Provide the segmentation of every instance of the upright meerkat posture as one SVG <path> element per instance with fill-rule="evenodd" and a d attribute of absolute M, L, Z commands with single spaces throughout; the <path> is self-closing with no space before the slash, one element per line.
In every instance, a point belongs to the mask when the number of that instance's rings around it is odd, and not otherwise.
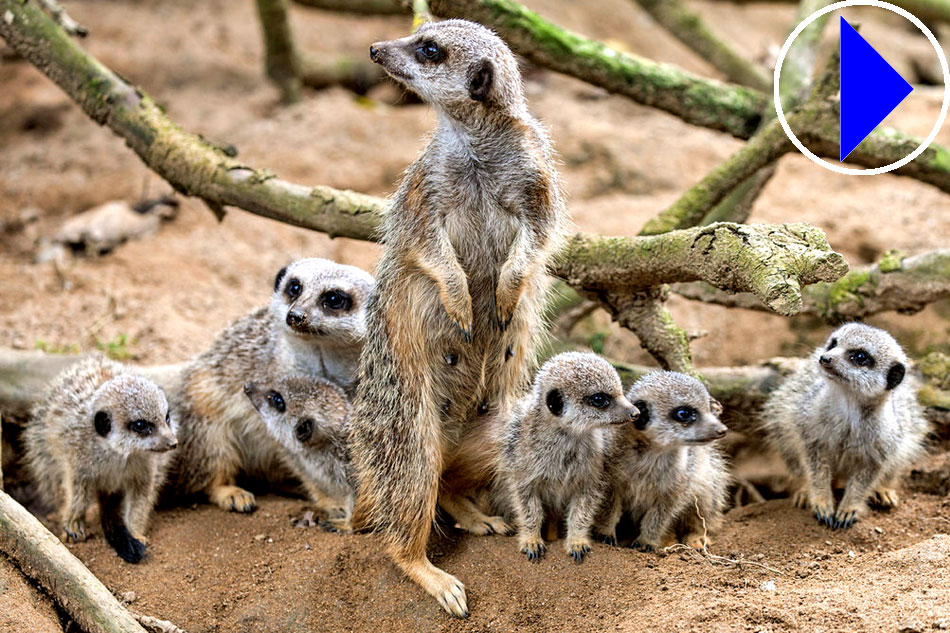
<path fill-rule="evenodd" d="M 344 391 L 329 381 L 296 376 L 283 378 L 267 384 L 247 383 L 244 388 L 245 393 L 266 424 L 268 432 L 285 449 L 290 467 L 326 519 L 321 522 L 325 528 L 349 531 L 353 502 L 353 487 L 348 474 L 348 451 L 347 446 L 349 406 Z"/>
<path fill-rule="evenodd" d="M 65 369 L 51 384 L 44 399 L 37 406 L 25 431 L 26 463 L 41 496 L 49 503 L 56 505 L 66 541 L 83 541 L 87 536 L 84 515 L 93 501 L 99 502 L 102 527 L 107 541 L 124 560 L 133 563 L 141 561 L 146 551 L 145 529 L 170 457 L 166 452 L 178 446 L 165 393 L 154 383 L 103 357 L 96 356 Z"/>
<path fill-rule="evenodd" d="M 904 472 L 922 452 L 928 425 L 916 400 L 916 381 L 906 377 L 907 358 L 898 343 L 885 331 L 859 323 L 849 323 L 832 332 L 826 344 L 816 349 L 811 358 L 770 396 L 763 410 L 762 425 L 767 438 L 789 467 L 794 503 L 801 507 L 809 507 L 820 522 L 834 529 L 850 527 L 866 510 L 866 501 L 872 497 L 880 506 L 891 507 L 898 503 L 897 487 Z M 832 485 L 837 481 L 844 483 L 844 494 L 836 508 Z"/>
<path fill-rule="evenodd" d="M 468 615 L 464 586 L 457 579 L 432 565 L 425 553 L 437 502 L 465 529 L 481 534 L 509 530 L 501 518 L 484 516 L 467 493 L 492 479 L 493 456 L 485 436 L 486 421 L 499 411 L 506 411 L 526 385 L 540 324 L 549 255 L 560 245 L 566 222 L 554 160 L 544 129 L 528 114 L 516 59 L 504 43 L 487 28 L 463 20 L 424 24 L 412 36 L 372 45 L 370 55 L 398 82 L 420 95 L 438 113 L 438 126 L 421 156 L 410 166 L 387 215 L 384 230 L 385 249 L 377 270 L 377 291 L 368 308 L 366 346 L 363 353 L 351 431 L 351 448 L 359 482 L 355 516 L 382 531 L 395 564 L 458 618 Z"/>
<path fill-rule="evenodd" d="M 188 364 L 172 397 L 173 408 L 180 419 L 181 448 L 172 470 L 169 490 L 179 495 L 205 492 L 213 503 L 226 510 L 249 512 L 256 508 L 254 495 L 236 485 L 236 477 L 241 473 L 274 481 L 288 476 L 281 447 L 269 437 L 262 420 L 242 391 L 246 382 L 268 382 L 279 376 L 295 374 L 331 380 L 345 389 L 352 389 L 356 378 L 358 359 L 365 333 L 365 307 L 374 284 L 372 276 L 362 270 L 323 259 L 300 259 L 277 273 L 271 303 L 238 320 L 216 337 L 210 349 Z"/>
<path fill-rule="evenodd" d="M 712 442 L 725 436 L 727 429 L 717 418 L 723 409 L 699 380 L 681 373 L 662 371 L 647 375 L 634 384 L 626 396 L 640 412 L 636 423 L 620 429 L 608 461 L 612 493 L 599 531 L 612 543 L 616 544 L 616 526 L 624 512 L 629 512 L 639 527 L 639 534 L 632 546 L 647 551 L 662 548 L 674 542 L 679 533 L 687 545 L 694 548 L 703 548 L 705 535 L 718 530 L 725 506 L 729 477 L 724 459 Z"/>
<path fill-rule="evenodd" d="M 605 470 L 605 458 L 612 444 L 612 426 L 635 421 L 640 413 L 623 394 L 620 378 L 609 362 L 594 354 L 570 352 L 561 354 L 548 361 L 537 374 L 532 392 L 518 401 L 514 407 L 505 432 L 499 473 L 502 484 L 508 491 L 519 529 L 519 548 L 533 561 L 543 556 L 546 548 L 540 531 L 545 517 L 564 517 L 567 524 L 566 552 L 578 563 L 591 551 L 590 531 L 604 498 L 608 482 Z"/>

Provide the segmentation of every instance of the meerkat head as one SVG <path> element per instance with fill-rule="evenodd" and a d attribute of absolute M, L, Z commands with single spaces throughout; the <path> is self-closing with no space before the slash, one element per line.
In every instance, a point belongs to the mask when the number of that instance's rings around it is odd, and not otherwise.
<path fill-rule="evenodd" d="M 170 414 L 166 395 L 153 381 L 131 374 L 124 374 L 105 382 L 94 393 L 90 403 L 90 421 L 97 435 L 104 439 L 115 451 L 125 456 L 137 451 L 164 452 L 177 447 L 176 426 Z"/>
<path fill-rule="evenodd" d="M 813 359 L 829 379 L 862 399 L 874 399 L 883 397 L 903 383 L 906 372 L 907 358 L 900 346 L 888 332 L 860 323 L 849 323 L 832 332 L 824 346 L 816 351 Z"/>
<path fill-rule="evenodd" d="M 282 328 L 293 336 L 325 344 L 346 345 L 361 344 L 365 336 L 365 307 L 375 285 L 374 277 L 359 268 L 319 258 L 309 258 L 296 261 L 278 272 L 274 284 L 274 291 L 270 306 L 271 316 L 276 326 Z"/>
<path fill-rule="evenodd" d="M 575 430 L 584 430 L 635 421 L 639 413 L 624 396 L 619 376 L 613 366 L 603 358 L 591 353 L 568 352 L 557 355 L 545 363 L 535 378 L 533 396 L 534 406 L 544 419 Z"/>
<path fill-rule="evenodd" d="M 645 376 L 635 383 L 628 392 L 627 397 L 641 413 L 634 425 L 650 444 L 659 447 L 671 447 L 712 442 L 725 436 L 728 429 L 718 420 L 722 410 L 721 404 L 711 396 L 705 386 L 694 377 L 676 372 L 658 371 Z"/>
<path fill-rule="evenodd" d="M 479 111 L 479 106 L 490 109 L 522 107 L 524 102 L 520 73 L 516 59 L 504 42 L 490 30 L 478 24 L 463 20 L 453 19 L 424 24 L 412 35 L 399 39 L 374 43 L 370 48 L 371 59 L 382 66 L 391 77 L 437 109 L 455 118 L 464 119 L 466 114 Z"/>
<path fill-rule="evenodd" d="M 283 378 L 267 385 L 248 382 L 244 387 L 245 393 L 265 423 L 270 433 L 279 443 L 292 452 L 305 456 L 308 451 L 318 449 L 331 442 L 337 442 L 345 436 L 349 408 L 347 399 L 341 389 L 328 381 L 301 376 Z"/>

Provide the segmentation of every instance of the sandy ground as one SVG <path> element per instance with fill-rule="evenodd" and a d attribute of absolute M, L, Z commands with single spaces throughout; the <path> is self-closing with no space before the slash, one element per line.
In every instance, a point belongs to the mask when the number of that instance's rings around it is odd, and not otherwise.
<path fill-rule="evenodd" d="M 950 622 L 948 575 L 950 518 L 946 487 L 919 485 L 908 490 L 906 503 L 890 514 L 876 514 L 845 534 L 830 533 L 782 499 L 734 510 L 711 552 L 768 566 L 715 564 L 684 554 L 662 558 L 601 546 L 585 566 L 570 565 L 557 544 L 540 566 L 523 561 L 511 539 L 462 537 L 449 527 L 432 548 L 434 559 L 469 585 L 473 615 L 467 622 L 452 621 L 391 567 L 370 536 L 340 536 L 290 526 L 305 502 L 267 495 L 254 516 L 227 515 L 205 505 L 157 512 L 149 561 L 137 567 L 121 563 L 98 536 L 72 550 L 117 593 L 135 591 L 134 609 L 174 620 L 189 631 L 420 630 L 636 630 L 657 625 L 674 630 L 929 630 Z M 205 349 L 216 331 L 265 300 L 275 271 L 296 256 L 324 256 L 372 270 L 379 250 L 371 244 L 329 238 L 232 210 L 220 224 L 199 201 L 183 200 L 179 218 L 151 237 L 122 246 L 103 258 L 73 258 L 61 266 L 35 262 L 36 253 L 67 217 L 101 202 L 160 194 L 168 190 L 115 136 L 91 122 L 47 79 L 24 63 L 1 61 L 0 83 L 0 346 L 87 350 L 125 334 L 134 362 L 179 362 Z M 287 180 L 386 195 L 421 147 L 435 116 L 425 105 L 392 106 L 338 89 L 307 93 L 302 103 L 282 109 L 261 73 L 261 45 L 252 1 L 69 1 L 70 12 L 93 31 L 85 44 L 99 59 L 155 96 L 178 123 L 216 143 L 234 145 L 248 164 L 267 167 Z M 573 219 L 581 230 L 630 235 L 741 144 L 565 77 L 534 71 L 526 84 L 533 110 L 553 129 Z M 890 175 L 861 180 L 830 174 L 800 156 L 788 156 L 755 206 L 753 222 L 805 221 L 820 226 L 853 266 L 869 262 L 888 247 L 912 254 L 948 246 L 948 198 L 929 186 Z M 699 365 L 739 364 L 809 351 L 828 331 L 811 320 L 732 311 L 673 298 L 669 306 L 681 326 L 707 334 L 692 346 Z M 585 3 L 533 0 L 528 5 L 575 30 L 709 77 L 716 73 L 624 0 Z M 292 17 L 300 46 L 311 53 L 364 55 L 369 42 L 405 34 L 403 18 L 355 18 L 296 9 Z M 749 57 L 760 57 L 783 42 L 793 7 L 705 2 L 694 5 Z M 58 614 L 0 560 L 0 630 L 62 630 Z M 913 316 L 887 315 L 871 320 L 892 330 L 912 353 L 948 348 L 950 306 L 945 301 Z M 890 18 L 861 14 L 862 31 L 908 77 L 913 56 L 927 55 L 927 42 Z M 925 135 L 940 108 L 941 88 L 921 86 L 889 121 L 919 135 Z M 578 328 L 581 335 L 605 336 L 604 353 L 631 361 L 651 363 L 634 338 L 600 314 Z M 924 468 L 940 482 L 950 470 L 945 453 L 937 453 Z M 937 141 L 950 145 L 947 127 Z M 385 86 L 369 96 L 392 94 Z"/>

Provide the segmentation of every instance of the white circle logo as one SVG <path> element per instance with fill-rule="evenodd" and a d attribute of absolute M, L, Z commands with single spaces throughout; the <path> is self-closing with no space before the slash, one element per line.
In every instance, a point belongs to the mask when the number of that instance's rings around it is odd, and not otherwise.
<path fill-rule="evenodd" d="M 811 14 L 794 29 L 782 47 L 776 62 L 773 81 L 774 102 L 778 119 L 786 134 L 797 149 L 818 165 L 837 173 L 848 175 L 873 175 L 885 173 L 901 167 L 918 157 L 935 139 L 946 117 L 950 103 L 950 71 L 947 60 L 941 47 L 933 34 L 922 21 L 904 9 L 880 0 L 844 0 L 830 5 Z M 900 15 L 911 22 L 924 33 L 936 52 L 940 62 L 944 83 L 943 101 L 938 119 L 926 139 L 911 153 L 900 160 L 877 168 L 865 169 L 850 168 L 822 159 L 806 148 L 790 129 L 782 107 L 779 91 L 779 81 L 782 65 L 793 41 L 814 21 L 825 14 L 852 6 L 870 6 L 891 11 Z"/>

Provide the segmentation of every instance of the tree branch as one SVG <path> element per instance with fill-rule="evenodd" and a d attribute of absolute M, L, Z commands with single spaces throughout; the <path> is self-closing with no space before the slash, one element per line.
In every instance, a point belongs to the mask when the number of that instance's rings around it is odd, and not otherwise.
<path fill-rule="evenodd" d="M 12 559 L 24 573 L 42 586 L 86 633 L 146 633 L 132 615 L 122 606 L 102 583 L 50 532 L 31 514 L 5 493 L 0 490 L 0 550 Z"/>
<path fill-rule="evenodd" d="M 14 20 L 0 22 L 0 33 L 11 46 L 62 87 L 94 120 L 111 128 L 156 172 L 182 193 L 203 198 L 213 210 L 233 205 L 263 216 L 337 236 L 373 240 L 386 203 L 379 198 L 325 187 L 305 187 L 277 179 L 271 172 L 249 168 L 171 122 L 147 95 L 130 85 L 77 46 L 31 2 L 0 0 L 0 11 L 12 12 Z M 553 271 L 573 285 L 592 289 L 619 290 L 678 281 L 704 279 L 721 288 L 753 292 L 774 309 L 788 315 L 800 307 L 800 286 L 820 280 L 833 281 L 847 270 L 841 256 L 831 251 L 821 230 L 799 225 L 741 227 L 722 224 L 644 238 L 607 238 L 577 234 L 558 257 Z"/>
<path fill-rule="evenodd" d="M 919 311 L 927 305 L 950 297 L 950 250 L 939 250 L 912 257 L 904 257 L 898 253 L 888 253 L 880 262 L 867 268 L 854 270 L 832 283 L 820 282 L 803 289 L 804 302 L 800 313 L 814 316 L 833 324 L 862 319 L 882 312 L 895 311 L 907 314 Z M 725 306 L 765 311 L 770 309 L 750 294 L 728 294 L 702 282 L 685 284 L 674 284 L 673 291 L 686 298 Z"/>
<path fill-rule="evenodd" d="M 287 9 L 287 0 L 256 0 L 257 7 L 265 46 L 265 69 L 268 76 L 281 92 L 282 101 L 287 104 L 299 101 L 302 84 L 301 77 L 301 63 L 295 47 Z"/>
<path fill-rule="evenodd" d="M 933 21 L 950 22 L 950 3 L 946 0 L 889 0 L 889 2 L 908 11 L 924 21 Z M 721 0 L 721 1 L 739 5 L 763 2 L 768 2 L 778 4 L 793 3 L 796 0 Z"/>
<path fill-rule="evenodd" d="M 711 31 L 697 14 L 679 0 L 636 0 L 637 4 L 650 14 L 656 22 L 662 26 L 681 42 L 722 73 L 730 81 L 766 92 L 771 85 L 771 78 L 758 66 L 753 62 L 744 58 Z"/>
<path fill-rule="evenodd" d="M 55 0 L 39 0 L 40 3 L 52 17 L 69 35 L 85 38 L 89 33 L 88 29 L 75 21 L 66 11 L 64 7 Z"/>

